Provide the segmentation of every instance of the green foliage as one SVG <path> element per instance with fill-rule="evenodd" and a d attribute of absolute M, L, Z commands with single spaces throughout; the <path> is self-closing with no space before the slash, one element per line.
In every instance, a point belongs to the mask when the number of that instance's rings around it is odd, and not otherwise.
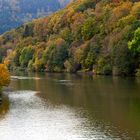
<path fill-rule="evenodd" d="M 33 36 L 33 24 L 31 23 L 27 23 L 29 24 L 25 25 L 23 35 L 23 37 Z"/>
<path fill-rule="evenodd" d="M 135 31 L 134 35 L 134 39 L 133 37 L 132 42 L 131 40 L 128 44 L 129 49 L 135 53 L 136 55 L 136 53 L 140 53 L 140 28 L 139 28 Z"/>
<path fill-rule="evenodd" d="M 110 63 L 108 63 L 106 59 L 102 57 L 97 61 L 97 69 L 96 70 L 97 74 L 110 75 L 112 72 L 112 68 Z"/>
<path fill-rule="evenodd" d="M 27 67 L 30 60 L 32 59 L 34 51 L 32 47 L 30 46 L 28 47 L 26 47 L 22 49 L 21 54 L 19 60 L 21 67 Z"/>
<path fill-rule="evenodd" d="M 4 57 L 6 53 L 6 49 L 4 48 L 0 48 L 0 63 L 2 63 L 3 57 L 3 55 Z"/>
<path fill-rule="evenodd" d="M 35 59 L 35 60 L 34 64 L 31 59 L 28 65 L 28 68 L 32 69 L 30 70 L 39 71 L 44 71 L 45 68 L 44 63 L 42 59 Z"/>
<path fill-rule="evenodd" d="M 63 39 L 68 43 L 70 44 L 73 40 L 73 36 L 69 28 L 63 28 L 65 29 L 61 30 L 60 34 Z"/>
<path fill-rule="evenodd" d="M 46 64 L 50 59 L 51 61 L 51 59 L 53 56 L 53 51 L 56 47 L 57 46 L 53 44 L 54 45 L 51 45 L 48 49 L 47 47 L 45 51 L 44 52 L 43 56 L 43 60 Z"/>
<path fill-rule="evenodd" d="M 13 59 L 15 60 L 13 60 L 15 65 L 16 66 L 20 66 L 20 61 L 19 63 L 20 55 L 20 50 L 16 50 L 15 53 L 15 55 Z"/>
<path fill-rule="evenodd" d="M 60 67 L 60 69 L 63 69 L 64 67 L 64 63 L 65 61 L 68 57 L 67 45 L 66 44 L 60 47 L 61 48 L 56 48 L 53 59 L 53 64 L 58 67 Z"/>
<path fill-rule="evenodd" d="M 48 50 L 47 49 L 43 56 L 44 61 L 46 61 L 47 66 L 47 70 L 52 71 L 58 71 L 55 69 L 59 69 L 59 71 L 64 69 L 64 63 L 67 58 L 68 58 L 68 54 L 67 45 L 65 44 L 60 47 L 56 47 L 56 45 L 52 45 Z"/>
<path fill-rule="evenodd" d="M 96 2 L 98 1 L 94 0 L 84 0 L 83 3 L 79 4 L 75 9 L 75 12 L 84 12 L 86 9 L 91 8 L 95 8 Z"/>
<path fill-rule="evenodd" d="M 58 71 L 56 72 L 65 71 L 69 72 L 86 71 L 94 71 L 94 73 L 101 74 L 128 75 L 134 75 L 139 73 L 140 55 L 140 2 L 127 1 L 123 0 L 115 0 L 111 1 L 101 0 L 76 0 L 71 3 L 65 8 L 47 17 L 43 18 L 37 19 L 18 28 L 10 31 L 0 36 L 0 61 L 5 59 L 9 61 L 10 67 L 18 67 L 27 68 L 34 71 Z"/>
<path fill-rule="evenodd" d="M 81 64 L 84 70 L 85 69 L 92 70 L 93 65 L 95 62 L 95 53 L 93 49 L 93 46 L 90 46 L 88 43 L 88 45 L 83 51 L 83 56 L 81 62 Z"/>
<path fill-rule="evenodd" d="M 81 32 L 84 40 L 88 40 L 89 39 L 92 37 L 93 37 L 94 34 L 96 29 L 95 28 L 95 22 L 93 18 L 89 17 L 85 22 L 83 25 L 82 30 Z"/>

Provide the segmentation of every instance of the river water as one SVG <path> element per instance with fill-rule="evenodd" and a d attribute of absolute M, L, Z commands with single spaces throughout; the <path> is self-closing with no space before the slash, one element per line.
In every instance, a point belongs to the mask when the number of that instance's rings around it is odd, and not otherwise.
<path fill-rule="evenodd" d="M 11 83 L 9 87 L 4 90 L 2 97 L 2 102 L 0 106 L 0 139 L 3 140 L 136 140 L 140 140 L 140 78 L 124 78 L 116 77 L 94 76 L 81 75 L 63 74 L 24 74 L 21 73 L 17 74 L 12 74 L 11 79 Z"/>

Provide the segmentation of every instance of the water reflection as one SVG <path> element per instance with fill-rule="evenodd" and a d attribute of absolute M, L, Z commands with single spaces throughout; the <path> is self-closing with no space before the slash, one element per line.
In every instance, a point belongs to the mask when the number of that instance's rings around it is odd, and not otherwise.
<path fill-rule="evenodd" d="M 9 110 L 9 98 L 8 100 L 7 96 L 2 95 L 2 93 L 0 93 L 0 120 L 4 119 L 4 118 Z"/>
<path fill-rule="evenodd" d="M 24 140 L 28 139 L 41 140 L 54 140 L 58 139 L 65 140 L 74 140 L 107 139 L 140 139 L 140 110 L 139 112 L 140 104 L 140 80 L 133 78 L 105 77 L 96 76 L 91 77 L 83 75 L 57 74 L 35 74 L 31 73 L 29 74 L 20 74 L 17 76 L 12 76 L 12 81 L 10 87 L 13 91 L 11 92 L 6 92 L 5 96 L 5 103 L 7 103 L 7 112 L 4 119 L 0 119 L 0 137 L 5 140 L 19 140 L 17 139 Z M 2 104 L 6 111 L 6 106 L 4 103 Z M 0 109 L 0 114 L 2 114 Z"/>
<path fill-rule="evenodd" d="M 63 105 L 59 106 L 53 106 L 48 102 L 42 102 L 39 98 L 35 96 L 36 92 L 32 91 L 13 91 L 15 92 L 10 92 L 8 93 L 10 102 L 11 103 L 9 112 L 8 113 L 4 120 L 0 120 L 0 137 L 4 140 L 16 140 L 23 140 L 32 139 L 36 140 L 57 139 L 65 140 L 66 139 L 71 139 L 75 140 L 80 139 L 89 139 L 88 135 L 89 129 L 82 129 L 82 124 L 84 124 L 87 120 L 77 115 L 73 109 Z M 96 138 L 107 138 L 107 136 L 102 132 L 100 132 L 97 128 L 93 131 L 95 135 L 92 135 L 91 139 Z"/>

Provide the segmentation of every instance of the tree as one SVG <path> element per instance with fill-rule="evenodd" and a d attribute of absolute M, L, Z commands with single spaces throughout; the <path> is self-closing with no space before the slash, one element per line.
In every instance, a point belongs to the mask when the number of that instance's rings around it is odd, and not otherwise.
<path fill-rule="evenodd" d="M 91 38 L 92 37 L 93 37 L 95 30 L 95 20 L 93 18 L 89 17 L 85 22 L 83 25 L 82 30 L 82 35 L 85 41 L 86 40 L 87 40 Z"/>
<path fill-rule="evenodd" d="M 27 23 L 29 24 L 25 25 L 23 35 L 23 37 L 33 36 L 33 24 L 31 23 Z"/>
<path fill-rule="evenodd" d="M 70 44 L 73 40 L 73 37 L 71 32 L 69 28 L 64 28 L 60 33 L 61 37 L 68 43 Z"/>
<path fill-rule="evenodd" d="M 21 50 L 21 54 L 19 60 L 21 66 L 23 67 L 27 67 L 29 62 L 32 58 L 34 53 L 34 51 L 32 47 L 33 46 L 30 46 L 28 47 L 23 48 L 22 52 Z"/>
<path fill-rule="evenodd" d="M 0 64 L 0 89 L 4 86 L 8 86 L 10 82 L 10 76 L 8 71 L 5 65 L 4 64 Z"/>
<path fill-rule="evenodd" d="M 128 47 L 133 55 L 135 59 L 134 58 L 135 62 L 134 60 L 136 67 L 137 68 L 139 68 L 135 71 L 137 71 L 136 74 L 138 77 L 140 74 L 139 75 L 140 68 L 139 70 L 140 66 L 140 28 L 137 28 L 137 29 L 134 34 L 134 36 L 132 40 L 133 41 L 128 42 Z"/>
<path fill-rule="evenodd" d="M 132 42 L 131 40 L 128 44 L 129 49 L 133 51 L 131 52 L 134 52 L 136 55 L 136 53 L 140 53 L 140 28 L 139 28 L 135 31 L 134 35 L 134 39 L 133 37 Z"/>

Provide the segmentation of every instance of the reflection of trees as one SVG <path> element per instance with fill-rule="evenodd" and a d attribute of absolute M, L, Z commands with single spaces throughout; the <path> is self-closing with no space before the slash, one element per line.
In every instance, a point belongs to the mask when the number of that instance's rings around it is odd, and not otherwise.
<path fill-rule="evenodd" d="M 132 136 L 131 131 L 136 129 L 136 131 L 140 129 L 140 123 L 139 119 L 140 113 L 139 114 L 140 102 L 140 98 L 139 94 L 138 94 L 140 90 L 138 81 L 132 78 L 107 77 L 97 76 L 92 77 L 84 76 L 77 76 L 66 74 L 47 74 L 46 79 L 45 78 L 36 82 L 36 89 L 42 92 L 37 95 L 50 101 L 52 105 L 56 106 L 64 104 L 64 105 L 71 106 L 74 108 L 81 108 L 87 112 L 84 117 L 88 118 L 89 122 L 93 125 L 92 123 L 96 120 L 97 125 L 103 125 L 104 121 L 104 128 L 109 121 L 110 126 L 118 126 L 120 127 L 115 129 L 111 128 L 112 132 L 111 132 L 115 137 L 117 130 L 122 136 L 124 132 L 125 134 L 125 130 L 128 130 L 130 138 Z M 70 80 L 65 82 L 60 82 L 60 80 Z M 85 112 L 83 111 L 78 113 Z"/>
<path fill-rule="evenodd" d="M 131 135 L 131 131 L 137 132 L 136 131 L 140 130 L 140 110 L 139 112 L 140 104 L 140 80 L 138 79 L 130 78 L 110 77 L 96 76 L 90 77 L 82 75 L 60 74 L 56 74 L 46 73 L 46 76 L 41 74 L 34 73 L 27 76 L 34 77 L 38 77 L 42 79 L 19 80 L 13 81 L 11 85 L 16 89 L 31 89 L 37 91 L 41 91 L 36 95 L 46 101 L 50 101 L 52 106 L 63 105 L 69 106 L 73 108 L 77 111 L 76 114 L 82 118 L 86 118 L 88 122 L 82 125 L 85 128 L 100 126 L 104 127 L 101 129 L 104 131 L 107 124 L 109 121 L 109 125 L 108 128 L 110 129 L 112 135 L 117 136 L 116 132 L 119 131 L 120 135 L 123 135 L 125 130 L 128 130 L 130 136 L 135 135 L 135 133 Z M 3 104 L 3 109 L 0 105 L 0 117 L 2 110 L 8 110 L 8 100 L 7 103 Z M 109 128 L 109 127 L 116 126 L 116 128 Z"/>
<path fill-rule="evenodd" d="M 0 119 L 4 118 L 7 113 L 9 110 L 9 100 L 7 96 L 2 94 L 1 92 L 0 95 Z"/>

